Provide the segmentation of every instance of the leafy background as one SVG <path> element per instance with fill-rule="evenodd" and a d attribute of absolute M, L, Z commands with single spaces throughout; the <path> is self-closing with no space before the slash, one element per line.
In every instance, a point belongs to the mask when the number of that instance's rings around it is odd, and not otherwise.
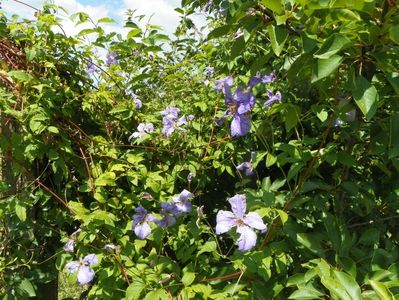
<path fill-rule="evenodd" d="M 99 256 L 95 280 L 72 296 L 89 299 L 398 299 L 398 238 L 397 234 L 399 145 L 395 138 L 399 131 L 398 99 L 399 89 L 398 59 L 399 29 L 398 5 L 394 0 L 379 1 L 303 0 L 221 1 L 182 0 L 180 25 L 173 40 L 155 26 L 138 27 L 138 16 L 128 11 L 125 26 L 130 29 L 127 37 L 103 31 L 102 26 L 112 21 L 104 18 L 95 23 L 85 12 L 71 16 L 76 23 L 92 22 L 92 29 L 85 29 L 75 36 L 67 36 L 53 29 L 61 24 L 54 13 L 60 8 L 50 4 L 43 7 L 32 22 L 1 14 L 0 27 L 1 68 L 0 83 L 2 173 L 0 210 L 1 226 L 0 292 L 4 299 L 57 299 L 58 275 L 68 262 L 93 252 Z M 237 85 L 245 86 L 255 73 L 268 74 L 274 70 L 278 77 L 273 84 L 255 86 L 256 105 L 251 113 L 251 131 L 244 137 L 231 138 L 229 117 L 221 127 L 216 122 L 226 110 L 222 94 L 214 91 L 214 81 L 231 74 Z M 258 235 L 258 246 L 251 251 L 238 252 L 235 234 L 216 236 L 214 232 L 216 211 L 229 209 L 227 199 L 236 194 L 246 194 L 248 210 L 257 212 L 268 225 L 268 232 Z M 184 189 L 194 192 L 194 210 L 166 230 L 154 226 L 147 240 L 139 240 L 131 229 L 133 210 L 140 205 L 153 212 L 158 213 L 160 202 L 169 201 Z M 185 132 L 177 131 L 167 138 L 161 134 L 162 120 L 160 112 L 168 106 L 179 107 L 184 115 L 194 115 Z M 209 34 L 204 38 L 190 19 L 198 9 L 207 12 Z M 129 143 L 128 138 L 141 122 L 153 122 L 156 132 Z M 236 170 L 236 165 L 249 160 L 252 151 L 257 153 L 254 163 L 256 174 L 248 178 Z M 282 92 L 282 100 L 268 109 L 263 106 L 268 89 Z M 62 247 L 77 228 L 83 229 L 76 239 L 76 253 L 66 253 Z M 117 63 L 108 66 L 96 50 L 117 53 Z M 143 109 L 136 109 L 133 92 L 143 101 Z M 77 284 L 72 274 L 61 284 Z M 89 63 L 95 64 L 95 74 L 89 74 Z M 191 182 L 186 179 L 189 173 L 197 174 Z M 214 74 L 207 74 L 206 67 L 214 67 Z M 111 251 L 103 248 L 108 244 L 115 246 Z"/>

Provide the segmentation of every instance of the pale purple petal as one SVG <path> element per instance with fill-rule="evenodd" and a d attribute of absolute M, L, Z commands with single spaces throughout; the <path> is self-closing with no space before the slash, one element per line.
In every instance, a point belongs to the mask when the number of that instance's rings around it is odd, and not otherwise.
<path fill-rule="evenodd" d="M 142 101 L 139 99 L 134 99 L 134 101 L 136 109 L 141 109 L 142 107 Z"/>
<path fill-rule="evenodd" d="M 271 83 L 275 81 L 276 77 L 275 71 L 274 71 L 268 75 L 265 75 L 262 79 L 262 83 L 266 84 L 267 83 Z"/>
<path fill-rule="evenodd" d="M 246 135 L 250 130 L 251 125 L 250 118 L 249 116 L 244 114 L 244 115 L 235 114 L 232 121 L 231 126 L 231 135 L 234 137 L 238 137 Z"/>
<path fill-rule="evenodd" d="M 86 266 L 82 266 L 79 268 L 78 275 L 78 281 L 81 285 L 85 285 L 86 284 L 93 280 L 95 275 L 94 271 L 90 268 Z"/>
<path fill-rule="evenodd" d="M 139 237 L 141 239 L 145 239 L 151 233 L 151 229 L 148 223 L 146 222 L 144 222 L 140 224 L 135 226 L 134 231 L 137 237 Z"/>
<path fill-rule="evenodd" d="M 243 251 L 247 251 L 251 249 L 256 246 L 257 237 L 256 233 L 250 227 L 246 226 L 238 226 L 237 229 L 237 233 L 241 234 L 237 242 L 238 244 L 238 250 Z"/>
<path fill-rule="evenodd" d="M 244 223 L 250 227 L 263 231 L 267 229 L 267 227 L 264 223 L 262 219 L 257 212 L 249 212 L 243 219 Z"/>
<path fill-rule="evenodd" d="M 65 244 L 63 248 L 65 250 L 63 251 L 70 252 L 74 252 L 74 240 L 70 239 L 69 239 L 66 244 Z"/>
<path fill-rule="evenodd" d="M 146 123 L 144 129 L 144 131 L 148 133 L 152 133 L 154 131 L 154 127 L 152 123 Z"/>
<path fill-rule="evenodd" d="M 83 260 L 85 264 L 96 264 L 98 263 L 98 259 L 96 254 L 88 254 Z"/>
<path fill-rule="evenodd" d="M 179 126 L 186 125 L 187 123 L 186 117 L 184 116 L 183 116 L 179 118 L 177 122 L 177 126 Z"/>
<path fill-rule="evenodd" d="M 274 103 L 281 100 L 281 93 L 279 91 L 274 94 L 269 90 L 268 91 L 268 97 L 269 99 L 263 104 L 267 107 L 269 107 Z"/>
<path fill-rule="evenodd" d="M 246 199 L 245 195 L 242 195 L 238 194 L 229 199 L 229 202 L 231 205 L 233 213 L 240 219 L 243 219 L 244 215 L 246 211 Z"/>
<path fill-rule="evenodd" d="M 216 221 L 216 234 L 222 234 L 228 231 L 233 227 L 236 226 L 236 222 L 237 218 L 236 217 L 232 212 L 220 210 L 217 214 Z"/>
<path fill-rule="evenodd" d="M 81 264 L 77 261 L 73 261 L 68 263 L 67 262 L 66 266 L 65 266 L 69 273 L 73 273 L 77 271 L 79 269 L 80 265 Z"/>

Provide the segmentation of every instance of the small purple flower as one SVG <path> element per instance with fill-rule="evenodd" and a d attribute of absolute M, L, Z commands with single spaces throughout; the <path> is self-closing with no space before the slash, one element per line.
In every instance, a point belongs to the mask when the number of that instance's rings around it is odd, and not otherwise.
<path fill-rule="evenodd" d="M 73 253 L 74 251 L 74 247 L 75 241 L 72 239 L 68 239 L 67 243 L 65 244 L 63 248 L 64 250 L 64 251 Z"/>
<path fill-rule="evenodd" d="M 163 126 L 162 132 L 165 137 L 168 137 L 177 129 L 184 132 L 187 130 L 185 129 L 180 127 L 187 124 L 188 124 L 185 116 L 183 116 L 178 119 L 177 120 L 178 116 L 173 116 L 172 114 L 168 114 L 163 118 L 163 122 L 164 128 Z"/>
<path fill-rule="evenodd" d="M 216 229 L 216 234 L 221 234 L 225 233 L 234 227 L 238 228 L 236 230 L 240 235 L 238 241 L 238 249 L 241 251 L 246 251 L 251 249 L 256 246 L 257 237 L 256 232 L 251 228 L 259 229 L 257 230 L 265 231 L 267 228 L 260 216 L 255 212 L 250 212 L 245 215 L 246 209 L 246 200 L 245 195 L 236 195 L 229 199 L 232 208 L 232 212 L 220 210 L 217 215 L 216 222 L 217 222 Z"/>
<path fill-rule="evenodd" d="M 182 213 L 190 212 L 192 208 L 192 205 L 190 201 L 188 200 L 190 199 L 194 196 L 193 194 L 185 189 L 177 196 L 176 197 L 175 196 L 173 200 L 176 207 L 179 212 Z"/>
<path fill-rule="evenodd" d="M 143 105 L 141 100 L 137 98 L 136 98 L 133 100 L 135 104 L 135 108 L 139 110 L 141 109 Z"/>
<path fill-rule="evenodd" d="M 133 133 L 133 134 L 129 136 L 128 141 L 129 141 L 133 138 L 142 138 L 145 134 L 150 133 L 151 133 L 154 131 L 154 127 L 152 123 L 140 123 L 137 128 L 137 131 Z"/>
<path fill-rule="evenodd" d="M 194 115 L 190 114 L 189 116 L 188 114 L 188 119 L 189 121 L 193 121 L 195 117 Z"/>
<path fill-rule="evenodd" d="M 162 202 L 161 205 L 161 209 L 162 219 L 160 220 L 155 220 L 154 222 L 159 225 L 163 228 L 169 227 L 175 224 L 176 222 L 176 218 L 180 213 L 175 204 L 173 203 Z"/>
<path fill-rule="evenodd" d="M 78 261 L 73 261 L 66 264 L 66 268 L 70 274 L 77 272 L 78 272 L 78 282 L 82 285 L 84 285 L 88 283 L 94 279 L 95 274 L 94 272 L 89 266 L 93 264 L 97 264 L 98 263 L 98 259 L 96 255 L 94 254 L 90 254 Z"/>
<path fill-rule="evenodd" d="M 155 223 L 156 222 L 156 218 L 147 212 L 147 210 L 142 206 L 140 206 L 135 209 L 136 213 L 133 217 L 132 229 L 135 233 L 137 237 L 141 239 L 145 239 L 151 232 L 151 228 L 148 223 L 150 221 Z"/>
<path fill-rule="evenodd" d="M 220 79 L 215 81 L 215 85 L 214 90 L 217 91 L 222 91 L 225 96 L 227 102 L 227 99 L 231 99 L 232 98 L 231 87 L 233 85 L 234 81 L 232 76 L 228 76 L 224 78 L 222 78 Z"/>
<path fill-rule="evenodd" d="M 259 83 L 268 84 L 266 83 L 271 83 L 275 81 L 276 77 L 275 71 L 274 71 L 268 75 L 265 75 L 262 77 L 259 72 L 254 76 L 250 79 L 249 84 L 248 82 L 249 87 L 252 87 Z"/>
<path fill-rule="evenodd" d="M 113 65 L 117 63 L 117 56 L 116 52 L 108 52 L 106 56 L 106 65 L 109 66 Z"/>
<path fill-rule="evenodd" d="M 177 119 L 180 112 L 180 109 L 176 107 L 167 107 L 165 110 L 161 111 L 161 115 L 167 118 L 172 119 Z"/>
<path fill-rule="evenodd" d="M 271 90 L 267 90 L 268 100 L 263 104 L 267 107 L 269 107 L 273 104 L 278 101 L 281 101 L 281 97 L 282 97 L 280 92 L 278 91 L 274 94 Z"/>
<path fill-rule="evenodd" d="M 95 64 L 94 66 L 93 62 L 89 61 L 87 64 L 87 72 L 91 75 L 93 75 L 95 72 Z"/>
<path fill-rule="evenodd" d="M 237 170 L 242 171 L 244 172 L 245 176 L 249 176 L 253 175 L 253 166 L 251 162 L 244 162 L 240 164 L 236 167 Z"/>

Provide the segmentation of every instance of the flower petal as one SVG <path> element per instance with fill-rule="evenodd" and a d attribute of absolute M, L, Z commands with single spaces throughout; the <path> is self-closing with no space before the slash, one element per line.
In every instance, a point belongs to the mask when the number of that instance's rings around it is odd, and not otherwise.
<path fill-rule="evenodd" d="M 239 226 L 237 227 L 237 231 L 240 235 L 240 236 L 237 242 L 238 244 L 238 249 L 241 251 L 247 251 L 255 247 L 257 239 L 257 236 L 253 229 L 249 227 L 244 225 L 245 226 Z"/>
<path fill-rule="evenodd" d="M 86 256 L 83 260 L 85 264 L 96 264 L 98 263 L 98 259 L 96 254 L 90 254 Z"/>
<path fill-rule="evenodd" d="M 77 271 L 78 270 L 80 265 L 78 261 L 74 261 L 67 263 L 65 267 L 68 271 L 69 273 L 73 273 Z"/>
<path fill-rule="evenodd" d="M 231 124 L 231 135 L 234 137 L 238 136 L 237 137 L 246 135 L 250 130 L 251 125 L 249 116 L 244 114 L 243 115 L 235 114 L 233 118 L 233 120 Z"/>
<path fill-rule="evenodd" d="M 63 248 L 65 250 L 63 251 L 70 252 L 74 252 L 74 241 L 73 239 L 69 239 L 66 244 L 65 244 Z"/>
<path fill-rule="evenodd" d="M 267 224 L 266 226 L 258 213 L 254 212 L 250 212 L 243 218 L 244 223 L 250 227 L 260 230 L 262 230 L 262 231 L 267 229 Z"/>
<path fill-rule="evenodd" d="M 79 268 L 78 275 L 78 281 L 81 285 L 85 285 L 86 284 L 93 280 L 95 275 L 94 271 L 90 268 L 86 266 L 82 266 Z"/>
<path fill-rule="evenodd" d="M 244 215 L 246 211 L 246 199 L 245 195 L 241 195 L 239 194 L 229 199 L 229 201 L 231 205 L 233 213 L 240 219 L 243 219 Z"/>
<path fill-rule="evenodd" d="M 151 228 L 147 222 L 144 222 L 139 225 L 137 225 L 134 229 L 134 231 L 137 237 L 139 237 L 141 239 L 145 239 L 151 232 Z"/>
<path fill-rule="evenodd" d="M 216 234 L 222 234 L 228 231 L 233 227 L 234 227 L 237 219 L 235 215 L 232 213 L 233 212 L 220 210 L 217 214 L 216 221 Z"/>

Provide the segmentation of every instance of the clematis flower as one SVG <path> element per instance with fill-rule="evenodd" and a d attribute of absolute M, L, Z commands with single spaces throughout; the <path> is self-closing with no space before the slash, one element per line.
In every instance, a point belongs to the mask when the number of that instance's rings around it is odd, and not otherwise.
<path fill-rule="evenodd" d="M 154 131 L 154 127 L 152 123 L 140 123 L 137 128 L 137 131 L 133 133 L 133 134 L 129 136 L 128 141 L 129 141 L 133 138 L 142 138 L 145 134 L 150 133 L 151 133 Z"/>
<path fill-rule="evenodd" d="M 233 115 L 233 120 L 231 124 L 231 134 L 234 138 L 234 136 L 244 136 L 249 132 L 251 124 L 250 123 L 250 117 L 248 114 L 254 106 L 256 100 L 254 95 L 249 90 L 245 90 L 241 87 L 238 87 L 234 95 L 231 99 L 225 98 L 225 102 L 228 108 L 225 113 L 227 115 Z"/>
<path fill-rule="evenodd" d="M 245 176 L 249 176 L 253 175 L 253 166 L 251 162 L 244 162 L 240 164 L 236 167 L 237 170 L 242 171 L 244 172 Z"/>
<path fill-rule="evenodd" d="M 269 107 L 274 103 L 281 100 L 281 93 L 279 91 L 274 94 L 271 90 L 267 90 L 268 100 L 263 104 L 267 107 Z"/>
<path fill-rule="evenodd" d="M 245 195 L 236 195 L 229 199 L 232 208 L 232 212 L 230 211 L 224 211 L 222 210 L 218 212 L 216 220 L 217 223 L 216 228 L 216 234 L 222 234 L 227 232 L 236 226 L 236 230 L 240 235 L 238 241 L 238 249 L 241 251 L 246 251 L 251 249 L 256 246 L 257 236 L 253 228 L 260 230 L 265 231 L 267 228 L 260 216 L 255 212 L 250 212 L 247 214 L 245 214 L 246 210 L 246 200 Z"/>
<path fill-rule="evenodd" d="M 73 253 L 74 251 L 74 247 L 75 241 L 72 239 L 68 239 L 67 243 L 65 244 L 63 248 L 64 250 L 64 251 Z"/>
<path fill-rule="evenodd" d="M 173 199 L 174 203 L 176 207 L 180 214 L 181 213 L 190 212 L 192 208 L 191 202 L 188 200 L 190 199 L 194 196 L 192 193 L 185 189 L 180 193 L 180 194 Z"/>
<path fill-rule="evenodd" d="M 180 213 L 175 204 L 173 203 L 162 202 L 161 205 L 161 209 L 162 219 L 160 220 L 155 220 L 154 222 L 159 225 L 163 228 L 169 227 L 175 224 L 176 222 L 176 218 Z"/>
<path fill-rule="evenodd" d="M 108 52 L 106 56 L 106 65 L 109 66 L 113 65 L 117 63 L 117 56 L 116 52 Z"/>
<path fill-rule="evenodd" d="M 135 209 L 136 213 L 133 217 L 132 229 L 135 233 L 137 237 L 141 239 L 145 239 L 151 232 L 151 228 L 148 223 L 150 221 L 155 223 L 156 219 L 155 217 L 148 213 L 147 214 L 147 210 L 142 206 L 140 206 Z"/>
<path fill-rule="evenodd" d="M 262 77 L 259 72 L 254 76 L 251 78 L 248 84 L 251 88 L 256 85 L 256 84 L 261 83 L 265 84 L 274 82 L 276 78 L 276 75 L 274 70 L 273 72 L 268 75 L 265 75 Z"/>
<path fill-rule="evenodd" d="M 87 72 L 91 75 L 93 75 L 95 72 L 95 64 L 94 66 L 93 62 L 89 61 L 87 64 Z"/>
<path fill-rule="evenodd" d="M 176 107 L 167 107 L 165 110 L 161 111 L 161 115 L 167 118 L 172 119 L 177 119 L 180 112 L 180 109 Z"/>
<path fill-rule="evenodd" d="M 231 87 L 233 85 L 234 81 L 232 76 L 227 76 L 227 77 L 216 80 L 215 83 L 216 84 L 214 88 L 215 91 L 222 91 L 225 96 L 226 99 L 230 99 L 232 98 Z"/>
<path fill-rule="evenodd" d="M 184 132 L 187 130 L 183 128 L 180 127 L 187 124 L 189 124 L 188 123 L 185 116 L 183 116 L 178 119 L 176 118 L 179 116 L 173 117 L 170 115 L 172 114 L 169 114 L 163 118 L 163 122 L 164 128 L 163 126 L 162 132 L 165 137 L 168 137 L 177 129 Z"/>
<path fill-rule="evenodd" d="M 143 105 L 141 100 L 137 98 L 136 98 L 132 101 L 134 101 L 135 107 L 135 108 L 139 110 L 140 109 L 141 109 Z"/>
<path fill-rule="evenodd" d="M 89 266 L 93 264 L 97 264 L 98 263 L 98 259 L 96 255 L 94 254 L 90 254 L 78 261 L 73 261 L 66 264 L 66 268 L 70 274 L 77 272 L 78 272 L 78 282 L 82 285 L 84 285 L 88 283 L 94 279 L 95 274 L 94 272 Z"/>

